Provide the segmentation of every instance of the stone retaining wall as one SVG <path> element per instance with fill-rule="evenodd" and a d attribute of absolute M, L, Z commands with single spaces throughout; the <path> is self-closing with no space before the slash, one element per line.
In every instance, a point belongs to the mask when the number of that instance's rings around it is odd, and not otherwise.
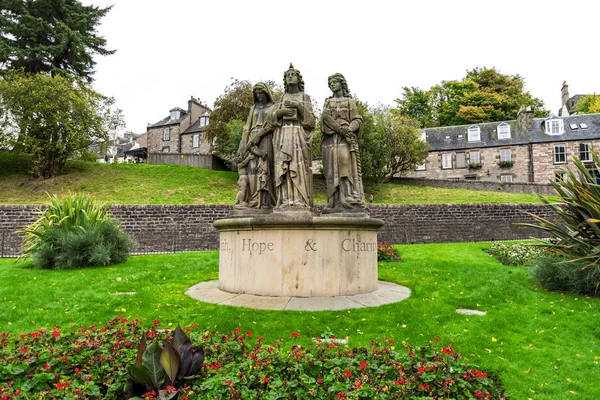
<path fill-rule="evenodd" d="M 426 205 L 372 205 L 370 213 L 371 217 L 383 219 L 386 225 L 379 231 L 378 240 L 394 243 L 428 243 L 525 239 L 541 234 L 536 229 L 517 226 L 514 223 L 534 221 L 526 213 L 532 213 L 548 219 L 553 218 L 554 214 L 547 206 L 540 204 L 449 204 Z M 213 220 L 228 217 L 232 209 L 232 205 L 116 205 L 111 207 L 110 213 L 121 222 L 123 229 L 131 235 L 139 243 L 135 252 L 144 253 L 218 249 L 218 232 L 212 226 Z M 40 206 L 28 205 L 0 205 L 0 257 L 18 256 L 22 234 L 18 232 L 35 220 L 35 210 Z"/>
<path fill-rule="evenodd" d="M 474 180 L 476 181 L 462 180 L 434 179 L 430 179 L 406 177 L 395 178 L 391 181 L 394 183 L 418 186 L 425 186 L 449 188 L 475 190 L 528 194 L 555 195 L 552 185 L 543 183 L 510 182 L 490 181 Z"/>

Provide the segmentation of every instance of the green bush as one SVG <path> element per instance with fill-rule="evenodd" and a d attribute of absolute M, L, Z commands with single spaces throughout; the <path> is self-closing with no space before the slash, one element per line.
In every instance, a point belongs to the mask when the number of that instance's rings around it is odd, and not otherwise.
<path fill-rule="evenodd" d="M 543 256 L 538 258 L 534 263 L 531 272 L 533 279 L 546 289 L 553 291 L 564 291 L 573 293 L 593 295 L 598 294 L 598 282 L 600 282 L 600 266 L 586 268 L 586 262 L 569 262 L 564 257 L 556 256 Z"/>
<path fill-rule="evenodd" d="M 103 266 L 123 262 L 128 258 L 129 249 L 133 244 L 130 238 L 120 230 L 118 224 L 108 216 L 107 205 L 95 202 L 93 199 L 80 194 L 71 194 L 61 197 L 57 196 L 51 197 L 50 202 L 37 220 L 25 230 L 25 237 L 23 243 L 23 256 L 31 258 L 35 267 L 50 269 L 58 269 L 81 268 L 89 266 Z"/>
<path fill-rule="evenodd" d="M 567 274 L 566 268 L 573 268 L 572 274 L 585 274 L 589 275 L 583 280 L 595 280 L 594 286 L 600 287 L 600 278 L 596 272 L 600 264 L 600 202 L 600 185 L 597 180 L 597 174 L 600 169 L 600 159 L 596 153 L 592 151 L 593 161 L 593 166 L 588 166 L 576 157 L 572 159 L 575 170 L 568 168 L 567 173 L 567 179 L 551 183 L 559 196 L 558 200 L 541 196 L 541 200 L 553 210 L 556 216 L 556 220 L 552 221 L 530 214 L 536 220 L 537 224 L 522 224 L 540 229 L 553 238 L 540 242 L 541 246 L 548 247 L 553 252 L 569 262 L 553 269 L 556 273 L 560 270 Z M 558 290 L 570 290 L 567 286 Z"/>

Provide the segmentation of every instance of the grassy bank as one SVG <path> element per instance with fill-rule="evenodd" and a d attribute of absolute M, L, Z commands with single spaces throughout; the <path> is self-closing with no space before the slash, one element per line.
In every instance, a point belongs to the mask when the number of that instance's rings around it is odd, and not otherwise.
<path fill-rule="evenodd" d="M 115 315 L 142 319 L 147 327 L 153 319 L 160 319 L 163 327 L 196 323 L 203 329 L 227 332 L 238 327 L 249 329 L 271 341 L 297 330 L 305 341 L 327 332 L 349 339 L 349 346 L 367 345 L 375 339 L 394 338 L 399 348 L 403 339 L 414 345 L 425 344 L 435 336 L 443 343 L 449 343 L 471 363 L 499 374 L 511 397 L 515 399 L 600 399 L 600 353 L 599 336 L 600 299 L 547 292 L 532 285 L 524 267 L 505 267 L 481 250 L 490 246 L 482 243 L 397 246 L 405 262 L 380 264 L 379 275 L 381 279 L 408 286 L 413 295 L 403 302 L 376 308 L 333 312 L 282 312 L 233 308 L 197 302 L 183 294 L 187 288 L 200 281 L 216 279 L 218 275 L 218 252 L 210 252 L 132 257 L 128 262 L 114 267 L 69 271 L 36 271 L 12 260 L 0 260 L 0 290 L 3 300 L 0 304 L 0 332 L 21 333 L 59 324 L 65 329 L 75 329 L 79 326 L 105 323 Z M 476 309 L 488 312 L 484 317 L 459 315 L 454 311 L 460 307 Z"/>
<path fill-rule="evenodd" d="M 29 167 L 29 159 L 25 156 L 0 152 L 0 203 L 8 204 L 38 204 L 47 201 L 46 192 L 51 194 L 72 191 L 92 194 L 104 201 L 116 204 L 212 204 L 219 203 L 230 204 L 234 203 L 237 190 L 237 172 L 215 171 L 198 168 L 168 165 L 126 164 L 106 164 L 75 161 L 70 161 L 65 168 L 64 174 L 48 180 L 33 180 L 27 174 Z M 465 203 L 526 203 L 539 202 L 537 195 L 438 188 L 391 184 L 383 184 L 373 194 L 374 204 Z M 326 186 L 324 180 L 314 180 L 315 204 L 326 204 Z"/>

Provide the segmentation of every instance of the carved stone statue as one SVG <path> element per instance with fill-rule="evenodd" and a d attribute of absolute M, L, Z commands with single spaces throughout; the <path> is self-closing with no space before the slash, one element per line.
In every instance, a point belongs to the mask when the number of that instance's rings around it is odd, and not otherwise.
<path fill-rule="evenodd" d="M 272 209 L 275 205 L 275 189 L 273 175 L 273 154 L 272 135 L 273 129 L 269 122 L 274 103 L 272 94 L 268 86 L 263 83 L 257 83 L 253 88 L 254 104 L 250 111 L 245 125 L 243 129 L 242 137 L 236 156 L 239 177 L 238 182 L 239 190 L 237 195 L 235 208 Z"/>
<path fill-rule="evenodd" d="M 273 135 L 275 184 L 276 196 L 276 210 L 310 210 L 313 205 L 312 174 L 311 170 L 312 158 L 312 138 L 315 126 L 315 120 L 310 97 L 304 93 L 304 82 L 300 73 L 291 63 L 289 68 L 284 74 L 284 84 L 285 92 L 281 99 L 274 107 L 272 118 L 272 124 L 275 129 Z"/>
<path fill-rule="evenodd" d="M 363 120 L 358 111 L 355 101 L 351 98 L 347 83 L 342 74 L 336 73 L 328 78 L 328 84 L 334 95 L 326 99 L 322 116 L 321 129 L 323 134 L 322 151 L 323 168 L 327 185 L 328 203 L 323 212 L 340 212 L 365 210 L 365 204 L 358 139 L 362 134 L 362 128 Z"/>

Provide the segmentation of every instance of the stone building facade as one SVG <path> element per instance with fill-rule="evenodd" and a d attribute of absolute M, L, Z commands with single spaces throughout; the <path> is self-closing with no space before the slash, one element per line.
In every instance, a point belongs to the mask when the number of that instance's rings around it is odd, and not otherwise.
<path fill-rule="evenodd" d="M 573 115 L 563 112 L 561 117 L 552 115 L 546 118 L 534 118 L 532 110 L 521 108 L 516 120 L 447 127 L 427 128 L 421 132 L 422 138 L 430 144 L 429 154 L 425 163 L 409 174 L 411 178 L 513 182 L 545 183 L 564 177 L 567 169 L 572 163 L 573 156 L 587 163 L 592 170 L 591 149 L 600 153 L 600 114 Z"/>
<path fill-rule="evenodd" d="M 192 97 L 188 102 L 188 109 L 186 110 L 177 107 L 170 110 L 169 116 L 147 127 L 147 131 L 148 153 L 170 153 L 193 154 L 209 154 L 211 150 L 210 142 L 206 138 L 204 130 L 209 122 L 209 108 L 205 105 L 201 104 L 199 100 Z"/>

